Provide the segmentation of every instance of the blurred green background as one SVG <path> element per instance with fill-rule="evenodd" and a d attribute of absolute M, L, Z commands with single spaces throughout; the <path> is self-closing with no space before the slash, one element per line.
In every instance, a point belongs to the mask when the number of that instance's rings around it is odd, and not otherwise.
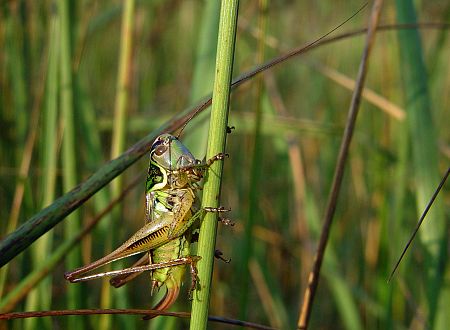
<path fill-rule="evenodd" d="M 195 104 L 212 90 L 220 1 L 10 1 L 0 3 L 0 238 L 5 235 L 143 137 L 182 110 Z M 379 33 L 372 54 L 364 95 L 311 319 L 311 329 L 446 329 L 450 323 L 450 270 L 445 256 L 448 252 L 450 189 L 447 184 L 392 283 L 385 282 L 425 205 L 449 164 L 450 49 L 447 29 L 431 28 L 408 32 L 392 30 Z M 232 95 L 229 125 L 236 127 L 228 137 L 221 204 L 233 209 L 229 216 L 237 224 L 233 227 L 219 226 L 217 246 L 232 263 L 216 262 L 210 314 L 267 324 L 280 329 L 295 328 L 308 274 L 311 268 L 351 96 L 352 84 L 357 72 L 364 43 L 363 34 L 328 44 L 284 63 L 238 88 Z M 147 158 L 140 161 L 0 271 L 0 307 L 2 312 L 86 308 L 150 308 L 157 300 L 150 298 L 150 284 L 145 274 L 117 291 L 101 280 L 80 284 L 67 284 L 62 274 L 102 256 L 118 246 L 144 223 L 144 180 L 50 271 L 49 275 L 15 304 L 10 304 L 11 294 L 26 276 L 40 271 L 41 266 L 91 218 L 109 204 L 138 173 L 146 173 Z M 314 41 L 353 14 L 363 4 L 358 1 L 297 2 L 283 1 L 241 1 L 234 70 L 235 76 L 287 50 Z M 138 316 L 80 316 L 0 322 L 0 327 L 9 329 L 62 328 L 122 329 L 127 328 L 177 329 L 188 327 L 188 320 L 160 317 L 144 324 Z M 408 22 L 450 22 L 450 2 L 443 0 L 415 1 L 415 16 L 409 0 L 385 3 L 380 24 Z M 198 159 L 204 158 L 207 130 L 206 113 L 188 123 L 181 138 Z M 370 6 L 337 31 L 335 35 L 364 27 L 370 12 Z M 186 289 L 190 282 L 187 274 L 184 288 L 173 310 L 190 311 Z M 229 325 L 210 324 L 211 329 L 229 329 Z M 116 268 L 131 264 L 131 260 L 112 266 Z"/>

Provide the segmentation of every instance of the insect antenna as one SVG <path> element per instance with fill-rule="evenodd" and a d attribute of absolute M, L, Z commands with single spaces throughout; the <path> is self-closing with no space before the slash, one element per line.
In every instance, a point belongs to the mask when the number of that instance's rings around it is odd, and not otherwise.
<path fill-rule="evenodd" d="M 177 140 L 180 137 L 183 131 L 189 122 L 199 113 L 203 110 L 200 106 L 189 118 L 188 118 L 180 129 L 177 135 L 176 136 Z"/>
<path fill-rule="evenodd" d="M 169 151 L 169 167 L 170 173 L 171 173 L 173 169 L 172 168 L 172 149 L 171 151 L 172 144 L 172 140 L 169 140 L 169 147 L 168 145 Z M 178 135 L 176 138 L 178 139 Z"/>
<path fill-rule="evenodd" d="M 396 271 L 405 254 L 415 237 L 421 225 L 433 203 L 447 179 L 450 173 L 450 167 L 449 167 L 446 172 L 439 185 L 428 203 L 424 211 L 421 216 L 417 225 L 413 233 L 407 243 L 403 251 L 393 269 L 388 279 L 388 283 L 390 282 Z"/>

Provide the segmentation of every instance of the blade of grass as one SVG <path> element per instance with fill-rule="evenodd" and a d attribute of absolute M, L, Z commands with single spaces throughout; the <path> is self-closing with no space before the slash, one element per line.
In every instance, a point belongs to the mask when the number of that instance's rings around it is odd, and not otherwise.
<path fill-rule="evenodd" d="M 418 216 L 425 209 L 428 198 L 434 193 L 435 183 L 439 181 L 438 162 L 437 156 L 439 152 L 435 135 L 436 130 L 432 117 L 431 111 L 432 107 L 429 94 L 426 69 L 424 62 L 420 37 L 417 31 L 400 31 L 398 35 L 400 47 L 400 67 L 403 78 L 403 87 L 406 99 L 407 121 L 411 144 L 413 165 L 416 186 L 415 193 Z M 442 293 L 450 288 L 443 286 L 443 276 L 446 263 L 446 225 L 442 203 L 438 200 L 432 212 L 428 215 L 429 219 L 420 232 L 419 236 L 428 253 L 426 260 L 428 311 L 429 309 L 428 321 L 431 329 L 438 328 L 435 322 L 437 318 L 447 319 L 448 312 L 441 308 L 437 308 L 439 300 Z M 416 22 L 415 5 L 409 0 L 400 1 L 396 0 L 397 18 L 398 22 Z"/>
<path fill-rule="evenodd" d="M 251 259 L 249 263 L 249 269 L 252 279 L 263 306 L 263 308 L 272 327 L 279 329 L 284 329 L 288 328 L 287 315 L 286 310 L 283 305 L 283 301 L 277 293 L 274 293 L 274 287 L 276 287 L 272 281 L 269 282 L 266 278 L 261 266 L 255 259 Z M 280 292 L 280 289 L 275 291 Z"/>
<path fill-rule="evenodd" d="M 239 1 L 235 0 L 228 0 L 221 3 L 220 21 L 218 35 L 218 43 L 214 86 L 207 153 L 207 159 L 219 153 L 224 152 L 225 148 L 231 82 Z M 208 315 L 213 264 L 217 226 L 217 213 L 208 213 L 201 224 L 198 245 L 198 255 L 202 258 L 198 263 L 199 288 L 194 292 L 190 329 L 200 330 L 207 328 Z M 219 202 L 221 178 L 223 167 L 223 162 L 215 162 L 209 169 L 204 188 L 202 207 L 217 207 Z"/>
<path fill-rule="evenodd" d="M 28 126 L 28 95 L 26 86 L 25 73 L 26 64 L 25 61 L 25 54 L 23 48 L 23 40 L 25 36 L 25 31 L 21 20 L 20 9 L 20 5 L 16 4 L 11 4 L 9 13 L 5 16 L 6 43 L 9 61 L 7 67 L 10 78 L 9 82 L 12 88 L 13 105 L 14 109 L 14 127 L 16 138 L 16 143 L 20 143 L 20 147 L 15 150 L 22 150 L 25 142 L 27 126 Z M 16 154 L 17 159 L 20 159 L 20 153 Z"/>
<path fill-rule="evenodd" d="M 73 89 L 72 82 L 72 54 L 71 45 L 72 29 L 75 25 L 71 20 L 69 14 L 69 0 L 59 0 L 57 6 L 60 19 L 60 85 L 59 89 L 60 95 L 60 105 L 63 124 L 62 158 L 63 178 L 63 187 L 64 191 L 69 191 L 75 187 L 77 183 L 77 167 L 76 158 L 77 153 L 75 132 L 74 115 Z M 79 211 L 74 211 L 68 218 L 65 224 L 64 235 L 67 240 L 72 236 L 74 232 L 78 232 L 81 227 L 81 221 Z M 82 302 L 82 286 L 68 286 L 67 293 L 67 305 L 71 308 L 76 309 Z M 81 248 L 76 246 L 66 257 L 65 268 L 70 269 L 75 268 L 81 264 Z M 70 328 L 83 328 L 80 318 L 71 317 L 68 324 Z"/>
<path fill-rule="evenodd" d="M 28 134 L 25 145 L 19 171 L 19 180 L 16 185 L 12 204 L 7 226 L 7 233 L 14 231 L 17 226 L 24 196 L 26 180 L 29 175 L 30 166 L 34 148 L 35 146 L 38 129 L 39 118 L 41 113 L 42 101 L 45 91 L 44 86 L 47 84 L 41 84 L 36 94 L 30 118 Z M 47 81 L 47 72 L 48 68 L 47 53 L 45 53 L 42 58 L 41 64 L 42 70 L 39 76 L 42 77 L 42 81 Z M 0 270 L 0 297 L 2 297 L 8 271 L 8 267 L 6 266 Z"/>
<path fill-rule="evenodd" d="M 46 84 L 46 101 L 42 120 L 43 124 L 43 137 L 40 148 L 42 152 L 41 161 L 43 168 L 43 176 L 41 177 L 40 190 L 42 197 L 40 204 L 43 209 L 53 201 L 55 195 L 58 139 L 56 135 L 57 129 L 57 118 L 58 108 L 57 104 L 58 96 L 58 68 L 60 40 L 59 39 L 59 18 L 57 13 L 52 13 L 49 31 L 49 38 L 50 42 L 49 46 L 48 69 Z M 26 310 L 34 310 L 38 308 L 49 309 L 51 302 L 51 296 L 46 293 L 51 292 L 52 279 L 48 278 L 36 288 L 30 292 L 27 298 L 26 305 Z M 53 237 L 53 233 L 49 232 L 38 240 L 31 251 L 34 269 L 39 268 L 46 260 L 52 249 Z M 36 320 L 27 320 L 25 326 L 31 329 L 36 327 Z"/>
<path fill-rule="evenodd" d="M 395 273 L 395 272 L 403 258 L 409 247 L 413 241 L 420 227 L 428 212 L 440 191 L 450 173 L 450 166 L 448 169 L 434 193 L 427 205 L 420 218 L 418 223 L 406 245 L 403 250 L 392 271 L 388 279 L 388 283 L 390 281 Z"/>

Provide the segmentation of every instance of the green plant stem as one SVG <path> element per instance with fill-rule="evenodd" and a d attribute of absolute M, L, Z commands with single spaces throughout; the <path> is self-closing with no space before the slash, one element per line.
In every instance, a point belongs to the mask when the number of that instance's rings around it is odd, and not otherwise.
<path fill-rule="evenodd" d="M 216 59 L 216 73 L 213 91 L 213 99 L 208 142 L 207 155 L 208 159 L 219 153 L 224 152 L 226 140 L 227 124 L 233 62 L 236 31 L 239 1 L 235 0 L 222 1 L 218 37 L 218 45 Z M 199 288 L 195 291 L 193 303 L 190 328 L 197 330 L 206 329 L 207 325 L 209 305 L 211 283 L 217 226 L 217 213 L 207 213 L 201 225 L 198 246 L 198 253 L 202 258 L 198 263 Z M 202 207 L 217 207 L 220 198 L 221 175 L 223 167 L 223 162 L 216 162 L 210 167 L 204 189 Z"/>

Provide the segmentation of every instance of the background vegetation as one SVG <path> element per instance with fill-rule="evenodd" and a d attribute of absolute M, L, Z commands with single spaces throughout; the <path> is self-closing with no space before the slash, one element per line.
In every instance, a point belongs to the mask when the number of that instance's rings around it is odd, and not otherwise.
<path fill-rule="evenodd" d="M 0 4 L 0 232 L 2 237 L 89 176 L 95 170 L 187 107 L 195 104 L 212 90 L 219 9 L 219 1 L 59 1 L 7 1 Z M 449 163 L 450 48 L 446 29 L 422 29 L 415 35 L 389 31 L 378 33 L 370 63 L 365 92 L 356 129 L 311 319 L 311 329 L 443 329 L 450 323 L 450 270 L 447 264 L 450 192 L 447 184 L 419 236 L 392 283 L 385 282 L 424 206 Z M 288 61 L 233 92 L 229 123 L 236 128 L 228 136 L 221 204 L 232 208 L 233 228 L 219 226 L 217 246 L 232 263 L 216 262 L 210 313 L 285 328 L 295 328 L 308 274 L 311 267 L 349 105 L 353 80 L 357 73 L 364 40 L 360 35 L 324 46 Z M 67 284 L 62 273 L 97 259 L 119 245 L 144 223 L 144 182 L 139 183 L 123 201 L 49 271 L 49 275 L 14 305 L 5 306 L 9 294 L 19 287 L 26 276 L 40 271 L 43 264 L 54 259 L 83 226 L 110 203 L 140 173 L 146 173 L 147 159 L 142 159 L 73 214 L 0 270 L 0 305 L 3 311 L 97 308 L 149 308 L 155 304 L 146 275 L 116 291 L 100 280 L 82 284 Z M 274 1 L 264 10 L 264 1 L 241 1 L 234 70 L 235 76 L 280 53 L 316 39 L 346 19 L 362 5 L 359 1 L 310 2 Z M 98 329 L 143 327 L 139 316 L 80 316 L 7 321 L 2 326 L 15 329 L 92 327 Z M 385 2 L 380 24 L 400 22 L 450 22 L 450 4 L 443 0 L 416 3 L 416 16 L 408 10 L 407 1 Z M 195 119 L 185 128 L 182 139 L 199 159 L 204 157 L 207 131 L 205 121 Z M 187 327 L 187 321 L 162 316 L 147 323 L 153 329 Z M 337 34 L 366 26 L 369 8 L 338 30 Z M 187 311 L 191 308 L 184 289 L 174 310 Z M 213 323 L 210 328 L 230 328 Z"/>

